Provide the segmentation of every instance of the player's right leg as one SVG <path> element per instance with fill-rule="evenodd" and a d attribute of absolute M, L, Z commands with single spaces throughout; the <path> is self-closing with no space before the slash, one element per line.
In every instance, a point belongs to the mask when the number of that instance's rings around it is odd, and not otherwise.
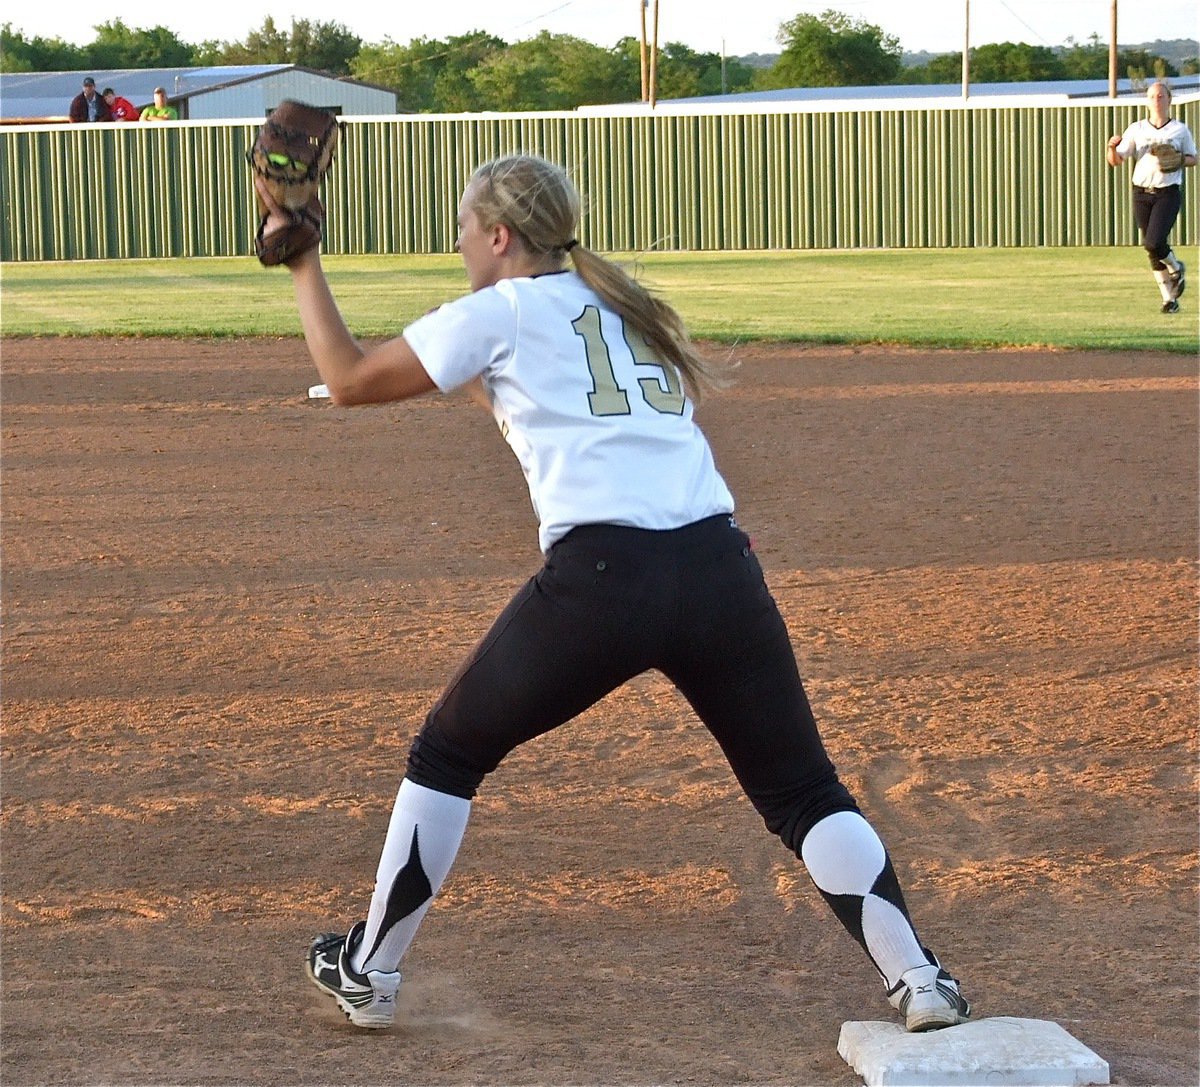
<path fill-rule="evenodd" d="M 955 979 L 941 967 L 934 955 L 919 942 L 890 859 L 877 834 L 859 813 L 835 812 L 816 823 L 804 836 L 799 853 L 813 881 L 844 925 L 866 950 L 884 980 L 889 1001 L 904 1017 L 907 1031 L 920 1032 L 958 1024 L 967 1021 L 971 1010 Z"/>
<path fill-rule="evenodd" d="M 1162 299 L 1161 311 L 1165 314 L 1177 313 L 1179 309 L 1178 300 L 1186 288 L 1186 267 L 1174 253 L 1167 240 L 1178 216 L 1181 201 L 1178 186 L 1150 194 L 1138 194 L 1141 198 L 1135 206 L 1144 247 Z"/>
<path fill-rule="evenodd" d="M 736 529 L 734 538 L 708 558 L 694 557 L 686 567 L 695 578 L 686 595 L 695 611 L 684 610 L 676 638 L 676 651 L 664 667 L 720 744 L 738 780 L 768 826 L 802 860 L 811 879 L 848 932 L 864 948 L 884 982 L 886 996 L 904 1016 L 908 1031 L 928 1030 L 966 1021 L 970 1010 L 956 983 L 918 939 L 888 854 L 836 772 L 826 752 L 799 675 L 790 637 L 744 536 Z"/>

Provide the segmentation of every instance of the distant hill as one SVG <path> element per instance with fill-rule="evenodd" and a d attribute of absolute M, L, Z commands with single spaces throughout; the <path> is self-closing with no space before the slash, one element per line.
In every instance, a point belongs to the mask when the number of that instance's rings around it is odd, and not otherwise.
<path fill-rule="evenodd" d="M 754 53 L 735 58 L 750 67 L 760 69 L 766 69 L 772 67 L 778 59 L 779 54 L 772 54 Z"/>
<path fill-rule="evenodd" d="M 1184 64 L 1190 61 L 1195 62 L 1200 56 L 1200 40 L 1188 38 L 1162 39 L 1138 44 L 1120 43 L 1120 50 L 1142 50 L 1165 59 L 1178 71 L 1182 72 Z M 906 52 L 902 52 L 902 64 L 907 68 L 925 65 L 938 56 L 951 54 L 926 51 Z M 765 69 L 772 67 L 778 59 L 779 54 L 755 53 L 736 58 L 752 68 Z M 1069 50 L 1067 45 L 1053 47 L 1052 51 L 1058 55 Z"/>
<path fill-rule="evenodd" d="M 926 65 L 937 56 L 942 55 L 938 53 L 926 51 L 920 51 L 918 52 L 906 52 L 902 53 L 902 63 L 904 67 L 916 67 Z"/>
<path fill-rule="evenodd" d="M 1158 40 L 1141 45 L 1125 48 L 1143 49 L 1152 54 L 1161 56 L 1175 67 L 1179 71 L 1183 71 L 1183 65 L 1189 61 L 1196 62 L 1200 53 L 1200 41 L 1193 39 L 1174 39 L 1170 40 Z"/>
<path fill-rule="evenodd" d="M 1137 44 L 1119 43 L 1119 50 L 1143 50 L 1154 55 L 1161 56 L 1180 71 L 1186 61 L 1196 61 L 1200 53 L 1200 40 L 1186 38 L 1159 40 Z M 950 54 L 925 51 L 902 53 L 902 62 L 905 67 L 914 67 L 926 64 L 936 56 Z M 1069 47 L 1062 45 L 1051 48 L 1053 53 L 1060 54 L 1068 51 Z"/>

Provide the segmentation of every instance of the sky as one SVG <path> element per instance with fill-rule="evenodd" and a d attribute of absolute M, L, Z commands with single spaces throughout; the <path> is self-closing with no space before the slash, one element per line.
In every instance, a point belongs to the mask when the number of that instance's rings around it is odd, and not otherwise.
<path fill-rule="evenodd" d="M 202 0 L 154 9 L 117 7 L 107 12 L 90 0 L 56 0 L 52 3 L 21 5 L 2 18 L 25 37 L 59 38 L 80 45 L 93 41 L 96 25 L 117 17 L 136 30 L 164 25 L 186 43 L 243 40 L 270 15 L 281 29 L 289 28 L 293 19 L 339 23 L 367 43 L 394 42 L 405 44 L 418 37 L 439 38 L 484 29 L 509 43 L 536 36 L 541 31 L 573 35 L 608 47 L 624 36 L 639 37 L 644 2 L 648 38 L 653 39 L 653 16 L 657 5 L 659 43 L 680 42 L 698 51 L 736 56 L 780 51 L 776 38 L 780 24 L 800 14 L 818 15 L 830 8 L 878 27 L 897 38 L 904 52 L 960 52 L 968 29 L 971 46 L 1010 41 L 1045 46 L 1086 41 L 1095 33 L 1107 44 L 1113 0 L 828 0 L 628 0 L 432 0 L 402 5 L 370 0 Z M 1123 45 L 1200 35 L 1200 4 L 1193 0 L 1118 0 L 1118 43 Z"/>

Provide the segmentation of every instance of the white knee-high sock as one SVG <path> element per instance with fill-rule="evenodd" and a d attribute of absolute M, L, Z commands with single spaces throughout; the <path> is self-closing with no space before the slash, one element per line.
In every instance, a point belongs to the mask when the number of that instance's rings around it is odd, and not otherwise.
<path fill-rule="evenodd" d="M 377 871 L 375 887 L 362 940 L 352 954 L 351 965 L 355 970 L 396 970 L 433 899 L 448 874 L 465 832 L 472 802 L 407 781 L 400 784 Z"/>
<path fill-rule="evenodd" d="M 805 837 L 801 847 L 801 856 L 815 885 L 827 896 L 836 896 L 835 910 L 854 936 L 861 936 L 861 941 L 890 989 L 904 972 L 914 967 L 928 964 L 929 960 L 904 909 L 898 886 L 892 891 L 880 884 L 880 877 L 891 868 L 884 845 L 866 819 L 856 812 L 842 811 L 828 816 L 816 824 Z M 886 891 L 898 900 L 894 903 L 881 895 Z"/>
<path fill-rule="evenodd" d="M 1169 301 L 1173 296 L 1173 289 L 1169 271 L 1165 268 L 1153 271 L 1153 274 L 1160 289 L 1160 293 L 1164 302 Z"/>

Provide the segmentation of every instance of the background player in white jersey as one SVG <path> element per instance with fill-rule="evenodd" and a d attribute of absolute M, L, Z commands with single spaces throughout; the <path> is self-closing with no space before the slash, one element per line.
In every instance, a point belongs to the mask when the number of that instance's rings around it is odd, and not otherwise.
<path fill-rule="evenodd" d="M 344 933 L 324 933 L 311 942 L 308 975 L 360 1027 L 383 1027 L 393 1021 L 401 960 L 454 861 L 478 786 L 513 748 L 577 716 L 628 679 L 657 668 L 677 686 L 721 746 L 736 776 L 768 826 L 798 855 L 838 918 L 866 950 L 910 1031 L 940 1028 L 963 1022 L 970 1012 L 956 982 L 917 938 L 887 851 L 840 780 L 822 745 L 784 624 L 693 412 L 693 398 L 722 379 L 694 348 L 678 315 L 608 260 L 576 243 L 581 198 L 562 169 L 536 156 L 516 155 L 492 161 L 475 171 L 460 202 L 458 244 L 472 292 L 415 321 L 401 336 L 365 352 L 347 330 L 324 277 L 317 248 L 293 258 L 289 264 L 308 348 L 334 400 L 342 404 L 386 402 L 477 383 L 525 474 L 539 522 L 544 565 L 515 595 L 430 711 L 410 751 L 386 835 L 367 916 Z M 289 221 L 259 182 L 270 213 L 266 236 Z"/>
<path fill-rule="evenodd" d="M 1114 135 L 1107 141 L 1106 162 L 1115 167 L 1131 158 L 1135 161 L 1132 177 L 1134 215 L 1162 298 L 1161 311 L 1166 314 L 1179 312 L 1178 300 L 1186 286 L 1185 267 L 1170 248 L 1168 238 L 1179 213 L 1184 169 L 1197 164 L 1197 149 L 1194 137 L 1186 125 L 1170 116 L 1172 93 L 1166 82 L 1156 81 L 1147 90 L 1148 117 L 1131 124 L 1122 135 Z"/>

